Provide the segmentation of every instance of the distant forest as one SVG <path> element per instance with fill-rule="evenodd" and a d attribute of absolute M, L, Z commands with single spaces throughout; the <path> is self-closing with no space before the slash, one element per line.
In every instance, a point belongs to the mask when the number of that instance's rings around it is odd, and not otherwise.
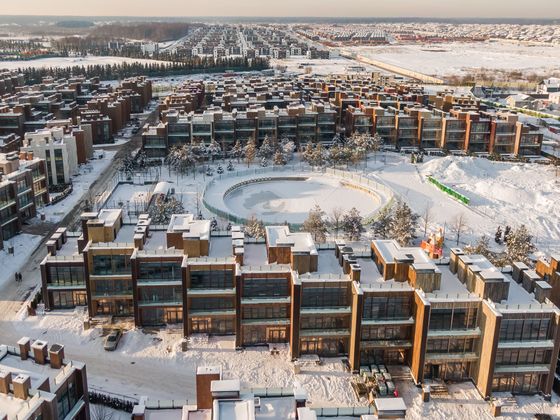
<path fill-rule="evenodd" d="M 113 40 L 116 39 L 124 39 L 147 40 L 157 42 L 162 42 L 175 40 L 183 37 L 196 28 L 203 26 L 202 24 L 186 23 L 150 22 L 148 23 L 122 24 L 111 24 L 96 26 L 90 33 L 89 37 L 99 39 Z"/>
<path fill-rule="evenodd" d="M 241 58 L 220 58 L 216 60 L 212 57 L 206 58 L 197 57 L 185 62 L 153 63 L 126 63 L 111 65 L 98 65 L 76 66 L 61 68 L 36 68 L 18 69 L 24 76 L 27 84 L 33 84 L 40 83 L 45 76 L 50 76 L 56 79 L 82 75 L 88 78 L 97 77 L 105 81 L 123 79 L 129 77 L 144 75 L 150 77 L 178 76 L 199 73 L 222 73 L 228 70 L 239 71 L 254 71 L 268 69 L 269 65 L 268 59 L 260 58 L 251 59 Z"/>

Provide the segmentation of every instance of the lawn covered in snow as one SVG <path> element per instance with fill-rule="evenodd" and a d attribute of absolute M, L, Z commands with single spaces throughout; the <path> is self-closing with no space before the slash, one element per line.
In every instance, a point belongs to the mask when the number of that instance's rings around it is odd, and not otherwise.
<path fill-rule="evenodd" d="M 463 75 L 481 68 L 498 70 L 532 72 L 545 74 L 550 72 L 557 71 L 560 66 L 560 48 L 553 46 L 533 46 L 504 42 L 493 42 L 489 41 L 474 43 L 421 44 L 381 46 L 375 47 L 353 47 L 347 49 L 363 56 L 407 69 L 430 75 L 441 76 Z"/>
<path fill-rule="evenodd" d="M 0 267 L 4 268 L 0 272 L 0 289 L 9 282 L 15 282 L 15 273 L 23 271 L 23 267 L 27 264 L 28 259 L 42 240 L 42 236 L 26 234 L 19 234 L 12 238 L 4 241 L 4 249 L 0 251 Z M 8 247 L 14 247 L 14 254 L 8 254 Z"/>

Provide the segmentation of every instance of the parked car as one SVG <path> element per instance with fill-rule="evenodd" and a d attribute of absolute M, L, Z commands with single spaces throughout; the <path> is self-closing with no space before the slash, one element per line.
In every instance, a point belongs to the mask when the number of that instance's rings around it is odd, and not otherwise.
<path fill-rule="evenodd" d="M 112 351 L 116 350 L 119 342 L 122 337 L 122 331 L 120 330 L 114 330 L 106 337 L 104 345 L 104 349 L 107 351 Z"/>

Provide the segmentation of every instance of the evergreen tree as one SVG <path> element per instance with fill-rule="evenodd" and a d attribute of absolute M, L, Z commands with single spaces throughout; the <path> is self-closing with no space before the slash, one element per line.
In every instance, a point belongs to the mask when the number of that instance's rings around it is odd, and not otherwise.
<path fill-rule="evenodd" d="M 320 242 L 324 242 L 326 238 L 327 231 L 327 225 L 324 219 L 325 214 L 317 204 L 310 211 L 308 217 L 304 222 L 302 226 L 302 230 L 310 233 L 313 237 L 315 241 Z"/>
<path fill-rule="evenodd" d="M 269 159 L 273 156 L 274 152 L 274 149 L 271 144 L 270 140 L 268 136 L 265 136 L 265 137 L 258 151 L 257 156 L 261 158 L 264 158 Z"/>
<path fill-rule="evenodd" d="M 510 264 L 518 262 L 530 263 L 529 255 L 536 251 L 536 248 L 532 241 L 532 235 L 530 235 L 525 225 L 521 225 L 516 229 L 512 230 L 508 237 L 506 244 L 506 262 Z"/>
<path fill-rule="evenodd" d="M 342 222 L 342 228 L 349 240 L 359 240 L 362 232 L 364 231 L 363 225 L 362 218 L 359 212 L 356 208 L 352 208 L 352 209 L 343 215 Z"/>
<path fill-rule="evenodd" d="M 385 239 L 389 238 L 393 217 L 393 210 L 392 206 L 386 206 L 378 213 L 377 217 L 372 226 L 374 235 L 378 238 Z"/>
<path fill-rule="evenodd" d="M 244 150 L 239 140 L 237 140 L 231 152 L 231 156 L 236 159 L 237 159 L 238 163 L 240 162 L 240 158 L 243 157 Z"/>
<path fill-rule="evenodd" d="M 418 215 L 415 214 L 405 202 L 399 201 L 395 207 L 389 225 L 388 237 L 397 241 L 402 246 L 409 246 L 415 237 L 415 232 L 417 227 Z"/>
<path fill-rule="evenodd" d="M 287 164 L 287 160 L 285 156 L 282 152 L 281 149 L 278 149 L 275 153 L 273 159 L 273 164 L 277 166 L 282 166 Z"/>
<path fill-rule="evenodd" d="M 183 204 L 174 197 L 167 198 L 167 199 L 160 197 L 150 208 L 148 212 L 153 223 L 161 225 L 168 224 L 170 220 L 172 215 L 177 214 L 182 214 L 184 210 Z"/>
<path fill-rule="evenodd" d="M 248 236 L 256 239 L 261 238 L 265 236 L 265 228 L 263 222 L 255 218 L 257 217 L 252 216 L 245 227 L 245 232 Z"/>
<path fill-rule="evenodd" d="M 247 143 L 244 148 L 244 154 L 247 165 L 248 168 L 250 165 L 254 160 L 257 152 L 255 143 L 253 139 L 250 139 Z"/>

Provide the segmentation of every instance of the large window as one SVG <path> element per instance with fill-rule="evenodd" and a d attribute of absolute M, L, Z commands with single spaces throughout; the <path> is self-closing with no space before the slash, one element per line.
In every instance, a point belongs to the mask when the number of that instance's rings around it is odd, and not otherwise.
<path fill-rule="evenodd" d="M 93 255 L 93 275 L 114 275 L 131 274 L 130 255 Z"/>
<path fill-rule="evenodd" d="M 208 271 L 190 271 L 190 288 L 195 289 L 230 289 L 234 287 L 232 270 L 212 270 Z"/>
<path fill-rule="evenodd" d="M 495 375 L 492 382 L 492 392 L 503 392 L 522 393 L 533 394 L 538 392 L 538 386 L 540 382 L 541 376 L 540 374 L 532 373 L 526 373 L 528 374 Z"/>
<path fill-rule="evenodd" d="M 430 321 L 429 330 L 457 330 L 474 329 L 477 325 L 477 308 L 473 307 L 468 308 L 435 308 L 431 310 L 430 317 Z"/>
<path fill-rule="evenodd" d="M 182 281 L 181 268 L 181 263 L 177 262 L 161 261 L 142 261 L 139 265 L 139 281 Z"/>
<path fill-rule="evenodd" d="M 500 341 L 532 341 L 545 340 L 550 338 L 550 318 L 545 318 L 543 319 L 506 319 L 502 320 L 500 330 Z"/>
<path fill-rule="evenodd" d="M 58 419 L 63 420 L 66 416 L 76 404 L 78 399 L 76 388 L 76 386 L 73 381 L 69 381 L 65 390 L 61 394 L 58 399 L 57 403 L 58 413 Z"/>
<path fill-rule="evenodd" d="M 83 266 L 65 266 L 49 265 L 48 267 L 49 279 L 48 283 L 54 285 L 60 286 L 79 285 L 85 285 L 84 270 Z"/>
<path fill-rule="evenodd" d="M 349 328 L 350 321 L 349 317 L 318 316 L 306 316 L 301 319 L 301 328 L 304 329 L 318 330 L 333 329 L 345 329 Z"/>
<path fill-rule="evenodd" d="M 496 354 L 496 365 L 521 365 L 544 364 L 550 364 L 552 352 L 550 350 L 538 349 L 499 349 Z"/>
<path fill-rule="evenodd" d="M 410 317 L 410 298 L 400 296 L 396 297 L 378 296 L 369 296 L 364 299 L 363 316 L 364 319 L 406 319 Z"/>
<path fill-rule="evenodd" d="M 182 302 L 182 289 L 180 285 L 176 287 L 143 287 L 139 288 L 140 292 L 140 297 L 141 303 L 178 303 Z"/>
<path fill-rule="evenodd" d="M 258 297 L 278 297 L 289 296 L 289 286 L 287 278 L 249 278 L 244 280 L 243 285 L 243 297 L 249 298 Z"/>
<path fill-rule="evenodd" d="M 301 307 L 316 307 L 320 308 L 337 307 L 343 307 L 350 306 L 350 302 L 348 288 L 346 285 L 336 286 L 329 286 L 327 287 L 318 285 L 320 286 L 308 286 L 303 288 L 302 301 Z"/>
<path fill-rule="evenodd" d="M 362 329 L 361 340 L 366 341 L 373 340 L 371 341 L 380 340 L 405 340 L 410 338 L 410 327 L 406 326 L 390 326 L 392 327 L 384 326 L 363 326 Z"/>
<path fill-rule="evenodd" d="M 427 345 L 427 353 L 466 353 L 473 352 L 475 344 L 475 339 L 469 338 L 446 338 L 444 339 L 429 339 Z"/>
<path fill-rule="evenodd" d="M 288 308 L 286 305 L 254 305 L 249 306 L 243 306 L 243 319 L 285 319 L 289 317 Z"/>
<path fill-rule="evenodd" d="M 202 298 L 191 298 L 189 305 L 189 311 L 192 312 L 218 311 L 219 310 L 229 310 L 234 308 L 234 299 L 230 297 L 204 297 Z"/>
<path fill-rule="evenodd" d="M 104 296 L 125 295 L 132 294 L 132 282 L 129 280 L 95 280 L 94 283 L 94 292 L 93 292 L 95 296 Z"/>

